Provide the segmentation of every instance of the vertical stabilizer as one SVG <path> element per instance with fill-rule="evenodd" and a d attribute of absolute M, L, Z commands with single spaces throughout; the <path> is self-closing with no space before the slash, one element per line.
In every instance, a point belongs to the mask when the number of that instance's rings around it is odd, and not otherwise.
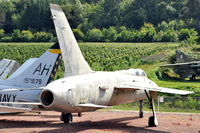
<path fill-rule="evenodd" d="M 65 76 L 69 76 L 78 75 L 82 74 L 91 73 L 92 71 L 90 67 L 84 58 L 81 52 L 77 42 L 72 31 L 65 15 L 62 10 L 59 6 L 54 4 L 50 4 L 50 7 L 55 28 L 60 46 L 62 52 L 62 56 L 64 61 L 65 69 Z"/>
<path fill-rule="evenodd" d="M 42 55 L 39 58 L 31 59 L 28 60 L 18 69 L 6 80 L 0 81 L 0 84 L 3 85 L 14 86 L 21 87 L 25 87 L 29 88 L 45 86 L 53 79 L 57 70 L 58 65 L 60 64 L 61 58 L 61 53 L 58 42 L 56 43 Z"/>

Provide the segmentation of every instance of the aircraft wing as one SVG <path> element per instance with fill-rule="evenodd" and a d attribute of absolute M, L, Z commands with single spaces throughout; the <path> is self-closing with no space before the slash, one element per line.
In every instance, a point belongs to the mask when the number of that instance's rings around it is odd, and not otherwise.
<path fill-rule="evenodd" d="M 184 66 L 189 65 L 192 67 L 200 67 L 200 61 L 193 61 L 195 62 L 191 62 L 179 63 L 171 64 L 161 65 L 161 67 L 171 67 L 182 66 L 186 65 Z"/>
<path fill-rule="evenodd" d="M 105 108 L 110 106 L 108 106 L 98 105 L 90 103 L 85 103 L 87 104 L 79 104 L 78 107 L 83 107 L 96 108 Z"/>
<path fill-rule="evenodd" d="M 3 112 L 7 112 L 5 113 L 10 112 L 8 113 L 15 112 L 29 112 L 33 110 L 29 108 L 26 108 L 16 107 L 4 106 L 0 106 L 0 111 Z"/>
<path fill-rule="evenodd" d="M 28 112 L 32 111 L 32 108 L 26 107 L 28 108 L 21 107 L 17 107 L 14 105 L 41 105 L 41 103 L 37 103 L 23 102 L 0 102 L 1 106 L 0 104 L 0 111 L 3 112 L 10 112 L 8 113 L 13 112 Z"/>
<path fill-rule="evenodd" d="M 175 94 L 184 95 L 191 94 L 194 92 L 188 91 L 187 91 L 175 89 L 160 87 L 159 87 L 143 86 L 131 84 L 126 84 L 121 86 L 115 87 L 115 90 L 125 90 L 123 91 L 130 90 L 144 90 L 157 92 L 168 93 Z"/>
<path fill-rule="evenodd" d="M 0 104 L 4 104 L 17 105 L 43 105 L 40 103 L 32 102 L 34 103 L 30 102 L 0 102 Z"/>

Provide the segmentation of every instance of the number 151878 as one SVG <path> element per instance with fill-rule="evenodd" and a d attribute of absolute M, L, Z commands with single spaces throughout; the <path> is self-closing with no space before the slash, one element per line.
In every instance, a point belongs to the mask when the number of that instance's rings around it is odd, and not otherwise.
<path fill-rule="evenodd" d="M 24 83 L 39 84 L 42 84 L 42 79 L 29 78 L 25 78 L 24 81 Z"/>

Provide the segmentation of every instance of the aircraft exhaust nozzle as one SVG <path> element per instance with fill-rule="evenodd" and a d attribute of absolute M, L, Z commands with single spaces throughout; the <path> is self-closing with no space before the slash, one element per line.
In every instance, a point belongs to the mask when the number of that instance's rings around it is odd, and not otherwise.
<path fill-rule="evenodd" d="M 40 96 L 40 99 L 43 106 L 45 107 L 49 107 L 53 104 L 54 98 L 54 97 L 53 93 L 49 90 L 46 90 L 42 91 L 42 92 Z"/>

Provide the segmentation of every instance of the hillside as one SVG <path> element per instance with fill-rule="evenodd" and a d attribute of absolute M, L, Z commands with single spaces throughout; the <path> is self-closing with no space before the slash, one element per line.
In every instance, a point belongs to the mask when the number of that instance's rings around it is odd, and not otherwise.
<path fill-rule="evenodd" d="M 79 43 L 82 52 L 92 69 L 98 71 L 111 71 L 124 69 L 135 68 L 140 68 L 146 71 L 149 78 L 155 82 L 160 86 L 164 87 L 182 89 L 196 92 L 188 97 L 182 97 L 174 95 L 160 94 L 160 96 L 165 96 L 166 102 L 160 104 L 159 110 L 163 111 L 167 111 L 192 112 L 199 112 L 200 108 L 200 102 L 198 97 L 200 97 L 200 84 L 199 80 L 195 81 L 181 80 L 176 80 L 162 79 L 158 78 L 156 74 L 159 70 L 159 65 L 168 62 L 169 58 L 174 54 L 176 49 L 180 49 L 189 53 L 197 53 L 198 57 L 200 57 L 198 53 L 199 47 L 198 45 L 192 45 L 188 47 L 184 47 L 182 44 L 176 43 Z M 50 47 L 54 43 L 0 43 L 0 59 L 4 58 L 16 60 L 21 64 L 29 58 L 37 57 L 41 55 L 44 51 Z M 130 104 L 121 105 L 113 107 L 115 109 L 126 109 L 130 110 L 134 109 L 138 110 L 138 103 L 132 103 Z M 62 63 L 57 72 L 55 79 L 63 77 L 64 67 Z M 147 101 L 146 100 L 144 106 L 145 110 L 149 110 Z M 190 54 L 191 57 L 194 54 Z"/>
<path fill-rule="evenodd" d="M 139 68 L 144 69 L 147 73 L 148 77 L 154 81 L 159 85 L 165 87 L 177 88 L 182 89 L 192 90 L 196 92 L 195 96 L 199 96 L 200 92 L 200 83 L 197 81 L 192 82 L 188 81 L 164 80 L 159 80 L 155 73 L 159 69 L 159 65 L 168 62 L 169 57 L 173 55 L 176 49 L 187 50 L 188 53 L 193 53 L 194 50 L 199 49 L 199 45 L 195 45 L 188 47 L 184 47 L 180 44 L 176 43 L 80 43 L 80 47 L 82 52 L 92 69 L 96 71 L 111 71 L 124 69 L 135 68 Z M 21 64 L 29 58 L 37 57 L 41 55 L 45 50 L 54 43 L 0 43 L 0 59 L 4 58 L 16 60 Z M 62 77 L 64 68 L 63 69 L 63 64 L 58 73 L 57 78 Z"/>

